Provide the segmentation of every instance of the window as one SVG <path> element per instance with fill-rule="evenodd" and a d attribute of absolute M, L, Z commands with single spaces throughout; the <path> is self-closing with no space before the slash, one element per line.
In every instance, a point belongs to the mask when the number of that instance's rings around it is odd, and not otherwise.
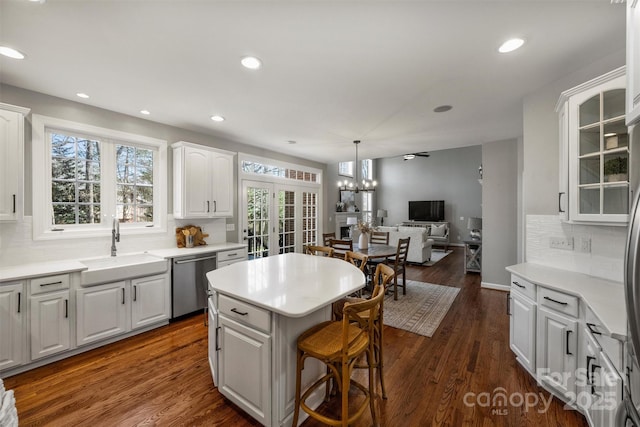
<path fill-rule="evenodd" d="M 354 177 L 354 167 L 353 169 L 354 162 L 350 161 L 348 162 L 339 162 L 338 169 L 338 174 L 342 176 L 353 177 Z"/>
<path fill-rule="evenodd" d="M 82 237 L 104 235 L 106 229 L 110 229 L 115 218 L 132 233 L 145 233 L 166 230 L 166 142 L 151 138 L 42 116 L 33 115 L 33 207 L 34 239 Z"/>

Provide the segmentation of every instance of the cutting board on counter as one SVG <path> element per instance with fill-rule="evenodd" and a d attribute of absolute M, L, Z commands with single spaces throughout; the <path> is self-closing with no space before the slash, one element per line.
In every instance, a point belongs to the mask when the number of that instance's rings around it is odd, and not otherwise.
<path fill-rule="evenodd" d="M 194 241 L 193 246 L 197 246 L 208 245 L 204 239 L 204 238 L 209 236 L 209 234 L 203 233 L 199 226 L 189 225 L 184 226 L 176 228 L 176 239 L 178 248 L 182 248 L 186 247 L 186 241 L 187 235 L 192 236 Z"/>

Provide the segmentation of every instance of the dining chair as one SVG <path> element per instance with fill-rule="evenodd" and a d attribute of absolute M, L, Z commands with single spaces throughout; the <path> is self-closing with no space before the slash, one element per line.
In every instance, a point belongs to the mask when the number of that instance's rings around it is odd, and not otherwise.
<path fill-rule="evenodd" d="M 381 244 L 388 245 L 389 243 L 389 232 L 375 231 L 374 230 L 371 234 L 370 241 L 372 244 Z"/>
<path fill-rule="evenodd" d="M 323 245 L 326 246 L 330 246 L 330 240 L 336 238 L 335 232 L 330 232 L 332 233 L 323 233 L 322 235 L 323 241 Z"/>
<path fill-rule="evenodd" d="M 330 239 L 330 245 L 334 250 L 334 257 L 345 259 L 344 258 L 347 251 L 353 251 L 353 241 L 344 239 Z"/>
<path fill-rule="evenodd" d="M 342 321 L 326 321 L 310 328 L 301 334 L 297 341 L 296 382 L 295 405 L 292 425 L 297 426 L 301 407 L 312 418 L 325 424 L 345 427 L 353 423 L 362 416 L 368 405 L 371 411 L 372 425 L 377 425 L 375 410 L 374 387 L 374 363 L 368 363 L 368 388 L 350 377 L 359 357 L 365 353 L 368 361 L 374 361 L 374 320 L 379 318 L 384 296 L 384 286 L 378 284 L 371 299 L 344 304 Z M 321 386 L 331 380 L 335 383 L 341 396 L 341 405 L 340 418 L 334 418 L 314 410 L 306 404 L 306 399 Z M 301 378 L 306 358 L 314 358 L 327 365 L 327 373 L 315 382 L 305 391 L 301 393 Z M 349 417 L 349 398 L 351 384 L 365 395 Z"/>
<path fill-rule="evenodd" d="M 383 302 L 380 308 L 380 312 L 378 318 L 374 319 L 373 325 L 374 327 L 374 357 L 371 363 L 377 369 L 381 388 L 383 400 L 387 398 L 384 382 L 383 369 L 383 342 L 383 332 L 384 328 L 383 319 Z M 388 284 L 394 276 L 394 269 L 388 265 L 382 264 L 378 264 L 375 273 L 373 281 L 374 285 L 374 293 L 376 289 L 385 289 Z M 341 320 L 343 316 L 343 311 L 344 305 L 348 302 L 352 303 L 362 301 L 362 298 L 348 297 L 338 301 L 333 304 L 333 314 L 335 320 Z M 355 368 L 366 368 L 366 365 L 356 364 Z M 382 288 L 378 288 L 381 284 Z"/>
<path fill-rule="evenodd" d="M 409 245 L 410 237 L 398 239 L 398 242 L 395 259 L 393 261 L 391 265 L 394 271 L 394 281 L 393 285 L 394 289 L 394 300 L 397 300 L 397 288 L 400 286 L 403 290 L 403 295 L 406 295 L 406 264 Z M 402 275 L 402 285 L 398 284 L 398 275 Z"/>
<path fill-rule="evenodd" d="M 305 245 L 304 250 L 305 254 L 323 256 L 333 257 L 334 255 L 334 249 L 330 247 L 326 246 Z"/>

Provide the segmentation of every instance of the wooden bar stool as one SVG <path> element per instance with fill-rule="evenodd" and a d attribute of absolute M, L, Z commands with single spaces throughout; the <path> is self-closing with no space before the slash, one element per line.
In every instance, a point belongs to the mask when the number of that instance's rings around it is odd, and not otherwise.
<path fill-rule="evenodd" d="M 374 291 L 376 295 L 369 299 L 344 305 L 342 320 L 324 322 L 309 329 L 301 334 L 297 342 L 296 393 L 294 415 L 292 425 L 297 426 L 300 407 L 311 417 L 329 425 L 346 427 L 362 416 L 368 405 L 370 409 L 372 418 L 372 424 L 376 425 L 376 418 L 374 402 L 374 368 L 372 363 L 369 364 L 369 387 L 350 379 L 358 358 L 365 353 L 369 361 L 374 361 L 374 319 L 379 318 L 384 296 L 384 286 L 378 285 Z M 305 402 L 312 392 L 333 378 L 341 395 L 341 418 L 331 418 L 312 409 Z M 319 360 L 327 365 L 327 374 L 316 381 L 302 394 L 301 389 L 301 377 L 305 360 L 310 357 Z M 352 384 L 365 395 L 365 399 L 350 416 L 349 411 L 349 389 Z"/>

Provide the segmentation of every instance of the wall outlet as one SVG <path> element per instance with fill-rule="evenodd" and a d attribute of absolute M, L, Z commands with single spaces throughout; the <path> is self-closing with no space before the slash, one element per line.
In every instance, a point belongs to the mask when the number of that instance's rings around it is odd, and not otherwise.
<path fill-rule="evenodd" d="M 226 225 L 226 231 L 235 231 L 235 224 L 231 223 L 227 224 Z"/>
<path fill-rule="evenodd" d="M 579 251 L 585 253 L 590 253 L 591 251 L 591 243 L 590 238 L 586 237 L 582 237 L 580 240 L 580 246 Z"/>
<path fill-rule="evenodd" d="M 574 241 L 573 237 L 550 237 L 549 244 L 550 248 L 553 248 L 567 250 L 574 250 Z"/>

